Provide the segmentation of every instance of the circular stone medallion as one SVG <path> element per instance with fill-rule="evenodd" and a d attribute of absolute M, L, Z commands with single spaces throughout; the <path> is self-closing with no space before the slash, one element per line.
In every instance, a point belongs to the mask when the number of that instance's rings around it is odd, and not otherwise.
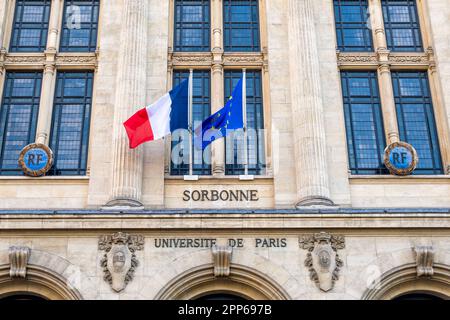
<path fill-rule="evenodd" d="M 43 144 L 32 143 L 23 148 L 20 154 L 18 162 L 23 172 L 27 175 L 33 177 L 38 177 L 43 175 L 49 171 L 53 163 L 53 153 L 49 147 Z"/>
<path fill-rule="evenodd" d="M 384 158 L 384 162 L 391 174 L 402 176 L 410 175 L 414 170 L 418 163 L 418 158 L 417 153 L 413 146 L 405 142 L 394 142 L 386 148 Z"/>

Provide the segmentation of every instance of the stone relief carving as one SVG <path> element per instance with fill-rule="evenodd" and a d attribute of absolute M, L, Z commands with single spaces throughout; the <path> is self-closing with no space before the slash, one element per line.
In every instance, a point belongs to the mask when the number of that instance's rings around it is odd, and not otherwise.
<path fill-rule="evenodd" d="M 230 270 L 232 255 L 232 247 L 228 246 L 214 246 L 211 248 L 212 252 L 214 268 L 214 275 L 217 277 L 222 277 L 229 276 L 230 274 Z"/>
<path fill-rule="evenodd" d="M 416 256 L 416 263 L 417 275 L 418 277 L 423 276 L 432 276 L 434 272 L 433 268 L 434 258 L 434 248 L 431 246 L 416 246 L 414 249 Z"/>
<path fill-rule="evenodd" d="M 26 63 L 44 63 L 45 61 L 45 56 L 15 56 L 7 55 L 5 59 L 5 63 L 9 64 Z"/>
<path fill-rule="evenodd" d="M 427 55 L 392 55 L 392 53 L 389 57 L 390 62 L 393 63 L 427 63 L 429 60 Z"/>
<path fill-rule="evenodd" d="M 10 278 L 26 278 L 27 269 L 28 261 L 30 255 L 31 249 L 27 247 L 11 246 L 9 249 L 10 272 Z"/>
<path fill-rule="evenodd" d="M 135 271 L 139 263 L 135 253 L 138 250 L 142 250 L 144 246 L 144 237 L 140 235 L 130 235 L 126 233 L 119 232 L 112 235 L 105 235 L 100 238 L 99 243 L 99 249 L 105 251 L 104 255 L 100 263 L 104 273 L 104 280 L 110 284 L 112 289 L 117 292 L 124 290 L 127 284 L 133 279 Z"/>
<path fill-rule="evenodd" d="M 343 266 L 343 262 L 338 255 L 337 250 L 345 248 L 345 240 L 343 236 L 338 236 L 323 232 L 312 235 L 305 236 L 299 239 L 299 244 L 302 249 L 308 250 L 307 257 L 305 261 L 305 266 L 307 266 L 310 274 L 310 277 L 322 291 L 326 292 L 331 290 L 334 286 L 335 282 L 339 279 L 339 269 Z"/>
<path fill-rule="evenodd" d="M 375 54 L 369 55 L 352 55 L 344 54 L 337 52 L 338 58 L 338 63 L 377 63 L 378 59 L 376 55 Z"/>
<path fill-rule="evenodd" d="M 58 56 L 57 59 L 57 63 L 62 64 L 80 63 L 85 64 L 94 64 L 97 62 L 97 58 L 94 56 Z"/>

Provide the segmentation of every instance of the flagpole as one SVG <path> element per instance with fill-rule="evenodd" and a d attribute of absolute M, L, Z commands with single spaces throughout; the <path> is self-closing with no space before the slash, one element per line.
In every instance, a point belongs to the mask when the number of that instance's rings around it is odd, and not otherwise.
<path fill-rule="evenodd" d="M 193 107 L 193 69 L 190 69 L 189 78 L 188 99 L 188 119 L 189 141 L 189 176 L 193 176 L 193 150 L 192 146 L 193 132 L 192 133 L 193 127 L 193 115 L 192 111 Z"/>
<path fill-rule="evenodd" d="M 246 95 L 246 69 L 244 68 L 242 69 L 243 75 L 242 82 L 242 93 L 243 115 L 243 119 L 244 141 L 244 171 L 244 175 L 248 177 L 248 143 L 247 120 L 247 116 Z"/>

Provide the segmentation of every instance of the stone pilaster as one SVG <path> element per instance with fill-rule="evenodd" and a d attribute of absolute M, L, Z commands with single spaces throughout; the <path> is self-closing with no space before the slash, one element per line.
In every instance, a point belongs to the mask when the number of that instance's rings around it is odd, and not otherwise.
<path fill-rule="evenodd" d="M 374 41 L 374 45 L 377 50 L 387 50 L 387 44 L 385 34 L 383 18 L 382 8 L 380 0 L 369 0 L 370 20 L 373 33 Z"/>
<path fill-rule="evenodd" d="M 123 124 L 133 113 L 146 104 L 146 69 L 148 38 L 148 15 L 149 5 L 147 0 L 124 0 L 121 20 L 122 24 L 120 42 L 118 70 L 116 82 L 116 90 L 114 116 L 113 143 L 113 171 L 112 198 L 107 205 L 121 207 L 141 207 L 142 178 L 143 170 L 143 145 L 133 150 L 129 148 L 129 142 Z"/>
<path fill-rule="evenodd" d="M 51 4 L 51 14 L 49 22 L 49 30 L 47 42 L 47 50 L 49 50 L 56 51 L 57 49 L 58 40 L 60 31 L 59 30 L 59 22 L 61 17 L 62 11 L 62 0 L 53 0 Z"/>
<path fill-rule="evenodd" d="M 6 13 L 8 8 L 8 4 L 9 0 L 5 0 L 1 2 L 0 7 L 0 50 L 5 48 L 3 44 L 4 42 L 4 37 L 6 25 Z"/>
<path fill-rule="evenodd" d="M 386 141 L 388 145 L 395 142 L 399 142 L 399 134 L 394 96 L 391 76 L 390 67 L 387 61 L 387 56 L 385 60 L 385 61 L 380 64 L 378 68 L 378 76 L 380 91 L 380 95 L 382 108 L 383 118 L 387 141 Z"/>
<path fill-rule="evenodd" d="M 39 143 L 48 145 L 49 141 L 48 141 L 50 133 L 51 128 L 51 124 L 53 105 L 54 88 L 55 84 L 56 73 L 56 69 L 54 61 L 54 55 L 47 56 L 47 61 L 44 67 L 42 82 L 41 97 L 40 101 L 39 110 L 38 120 L 36 132 L 36 143 Z"/>
<path fill-rule="evenodd" d="M 224 79 L 223 58 L 223 32 L 222 27 L 223 23 L 222 19 L 223 13 L 223 5 L 222 0 L 213 0 L 211 3 L 211 11 L 215 13 L 212 16 L 212 29 L 211 45 L 213 57 L 212 74 L 212 82 L 211 87 L 213 91 L 211 105 L 212 113 L 217 112 L 224 104 L 224 92 L 223 83 Z M 212 174 L 217 177 L 223 176 L 225 173 L 225 139 L 219 139 L 211 145 Z"/>
<path fill-rule="evenodd" d="M 320 71 L 313 12 L 312 0 L 288 0 L 289 50 L 291 93 L 293 120 L 297 191 L 298 200 L 296 206 L 321 205 L 333 205 L 330 196 L 327 165 L 326 146 L 322 97 L 320 79 Z"/>
<path fill-rule="evenodd" d="M 4 61 L 6 53 L 7 52 L 3 49 L 0 49 L 0 103 L 3 96 L 4 81 L 5 81 L 6 70 L 4 65 Z"/>
<path fill-rule="evenodd" d="M 399 133 L 397 121 L 394 97 L 389 60 L 389 56 L 390 52 L 387 48 L 386 36 L 384 26 L 382 8 L 380 0 L 370 0 L 369 3 L 371 26 L 373 31 L 374 47 L 377 53 L 379 65 L 378 70 L 378 78 L 380 91 L 380 95 L 386 139 L 386 143 L 389 144 L 399 141 Z"/>

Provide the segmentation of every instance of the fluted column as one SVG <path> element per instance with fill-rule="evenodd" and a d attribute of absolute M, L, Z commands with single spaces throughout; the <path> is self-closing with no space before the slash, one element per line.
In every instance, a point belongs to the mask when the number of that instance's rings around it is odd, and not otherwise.
<path fill-rule="evenodd" d="M 224 91 L 223 84 L 224 80 L 223 73 L 224 71 L 222 62 L 223 52 L 223 43 L 222 36 L 223 32 L 222 27 L 223 23 L 222 19 L 223 13 L 223 5 L 222 0 L 213 0 L 211 3 L 211 10 L 214 14 L 212 16 L 212 30 L 211 45 L 213 57 L 212 74 L 212 83 L 211 87 L 214 92 L 212 94 L 211 108 L 213 113 L 217 112 L 224 104 Z M 225 175 L 225 139 L 219 139 L 211 145 L 212 172 L 214 176 L 219 177 Z"/>
<path fill-rule="evenodd" d="M 327 164 L 322 95 L 321 91 L 319 62 L 313 14 L 312 0 L 288 0 L 289 50 L 291 90 L 291 99 L 293 115 L 294 143 L 296 170 L 297 192 L 298 201 L 296 206 L 321 205 L 334 205 L 330 198 Z"/>
<path fill-rule="evenodd" d="M 133 113 L 146 104 L 146 72 L 147 48 L 148 44 L 147 37 L 148 12 L 149 8 L 147 0 L 124 0 L 121 20 L 122 26 L 120 39 L 119 60 L 116 84 L 116 90 L 114 116 L 113 147 L 113 172 L 112 199 L 108 204 L 109 206 L 142 207 L 141 197 L 143 166 L 143 146 L 130 150 L 128 140 L 123 124 Z"/>

